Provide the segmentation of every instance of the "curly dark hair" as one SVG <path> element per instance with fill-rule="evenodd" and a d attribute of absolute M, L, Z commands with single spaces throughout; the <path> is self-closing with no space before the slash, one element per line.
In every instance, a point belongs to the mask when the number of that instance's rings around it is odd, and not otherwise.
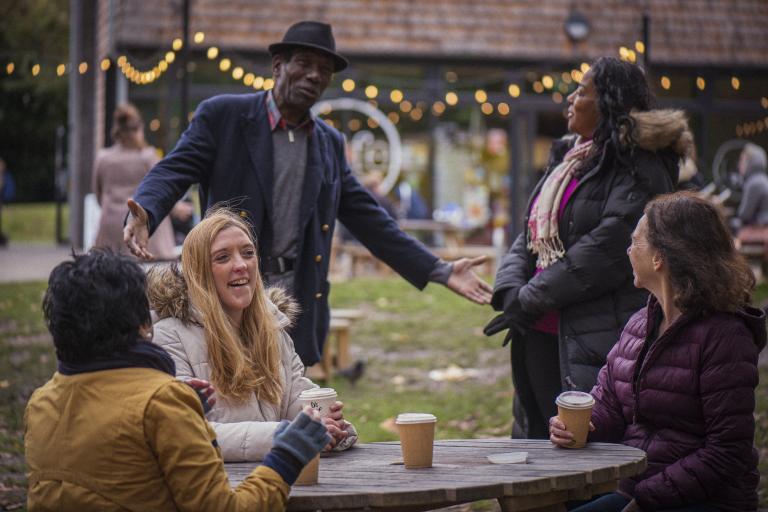
<path fill-rule="evenodd" d="M 596 90 L 600 117 L 593 139 L 595 146 L 603 151 L 609 151 L 609 156 L 614 157 L 626 163 L 628 155 L 634 150 L 636 143 L 633 136 L 634 122 L 630 115 L 631 111 L 648 111 L 653 107 L 655 102 L 644 73 L 639 66 L 611 57 L 600 57 L 591 66 L 589 72 Z M 582 167 L 588 169 L 593 165 L 586 165 Z M 594 158 L 599 159 L 601 155 L 597 154 Z"/>
<path fill-rule="evenodd" d="M 48 328 L 52 335 L 58 359 L 63 362 L 78 363 L 104 357 L 132 346 L 139 340 L 139 327 L 151 324 L 148 300 L 146 294 L 146 277 L 139 265 L 125 256 L 116 254 L 107 249 L 94 249 L 83 255 L 73 254 L 73 260 L 61 263 L 51 272 L 43 302 L 43 310 Z"/>
<path fill-rule="evenodd" d="M 755 286 L 755 278 L 747 263 L 735 248 L 731 234 L 721 214 L 713 204 L 688 191 L 660 195 L 645 206 L 645 214 L 647 221 L 647 237 L 651 246 L 659 252 L 668 269 L 670 280 L 675 293 L 674 303 L 682 311 L 708 313 L 719 311 L 732 312 L 750 303 L 752 292 Z"/>

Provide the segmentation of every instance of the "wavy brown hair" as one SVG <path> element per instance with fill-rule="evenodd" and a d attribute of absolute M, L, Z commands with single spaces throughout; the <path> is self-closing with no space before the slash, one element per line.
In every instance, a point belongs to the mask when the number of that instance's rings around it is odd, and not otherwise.
<path fill-rule="evenodd" d="M 227 208 L 219 208 L 208 213 L 205 219 L 192 229 L 185 239 L 181 257 L 183 273 L 188 289 L 189 297 L 203 325 L 211 370 L 211 381 L 223 397 L 238 403 L 247 401 L 253 392 L 258 399 L 275 404 L 279 403 L 283 386 L 280 377 L 280 326 L 269 306 L 260 273 L 256 273 L 254 286 L 255 292 L 250 305 L 245 309 L 239 330 L 232 324 L 223 309 L 215 286 L 212 269 L 211 248 L 215 239 L 221 231 L 231 227 L 241 229 L 253 241 L 251 230 L 244 220 Z"/>
<path fill-rule="evenodd" d="M 660 196 L 648 203 L 645 208 L 647 223 L 647 238 L 652 247 L 659 252 L 668 270 L 674 292 L 674 303 L 684 313 L 694 312 L 710 313 L 718 311 L 732 312 L 750 303 L 755 283 L 754 275 L 744 259 L 735 248 L 733 239 L 721 214 L 714 205 L 690 192 L 679 192 Z"/>

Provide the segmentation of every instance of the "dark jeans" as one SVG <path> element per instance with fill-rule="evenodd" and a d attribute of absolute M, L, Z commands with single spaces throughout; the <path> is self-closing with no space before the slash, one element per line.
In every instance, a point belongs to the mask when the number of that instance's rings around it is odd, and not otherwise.
<path fill-rule="evenodd" d="M 590 501 L 573 503 L 569 504 L 568 510 L 572 512 L 619 512 L 631 501 L 618 493 L 610 493 L 596 498 Z M 718 508 L 708 505 L 692 505 L 679 508 L 661 510 L 657 512 L 718 512 Z"/>
<path fill-rule="evenodd" d="M 514 421 L 512 438 L 549 439 L 548 423 L 549 418 L 557 414 L 555 399 L 561 391 L 561 384 L 557 335 L 531 330 L 524 336 L 517 336 L 511 341 L 512 374 L 515 391 L 513 410 Z"/>

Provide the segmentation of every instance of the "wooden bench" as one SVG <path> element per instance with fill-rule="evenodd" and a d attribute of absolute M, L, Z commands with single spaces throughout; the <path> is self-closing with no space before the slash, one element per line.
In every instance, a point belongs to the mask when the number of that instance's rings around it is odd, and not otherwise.
<path fill-rule="evenodd" d="M 312 367 L 309 377 L 318 380 L 329 380 L 333 375 L 335 370 L 348 368 L 352 364 L 350 352 L 350 333 L 351 327 L 355 322 L 363 317 L 363 312 L 356 309 L 332 309 L 328 338 L 324 345 L 322 357 L 318 368 Z"/>
<path fill-rule="evenodd" d="M 331 274 L 342 279 L 349 279 L 365 275 L 383 275 L 390 274 L 392 271 L 387 265 L 373 256 L 368 249 L 360 244 L 354 243 L 335 243 L 332 249 L 331 270 Z"/>
<path fill-rule="evenodd" d="M 449 247 L 431 248 L 434 254 L 446 261 L 450 262 L 462 258 L 467 258 L 471 259 L 480 256 L 487 256 L 488 258 L 485 264 L 481 267 L 479 273 L 477 266 L 475 269 L 478 274 L 495 275 L 497 260 L 497 250 L 494 246 L 474 245 L 464 245 L 459 247 Z"/>

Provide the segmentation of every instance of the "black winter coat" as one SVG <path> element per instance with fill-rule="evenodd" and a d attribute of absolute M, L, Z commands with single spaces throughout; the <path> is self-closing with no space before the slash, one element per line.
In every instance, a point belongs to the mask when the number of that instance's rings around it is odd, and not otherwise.
<path fill-rule="evenodd" d="M 662 128 L 653 113 L 645 113 L 641 119 L 635 118 L 638 145 L 625 165 L 604 149 L 597 164 L 583 174 L 564 210 L 559 225 L 559 235 L 567 252 L 564 257 L 534 277 L 536 256 L 527 249 L 527 230 L 518 237 L 502 260 L 496 276 L 492 307 L 505 312 L 506 318 L 528 318 L 523 327 L 518 321 L 506 341 L 530 326 L 532 320 L 551 310 L 559 310 L 559 351 L 562 388 L 588 392 L 596 382 L 598 372 L 605 363 L 607 354 L 617 341 L 626 322 L 647 301 L 647 292 L 634 287 L 632 270 L 626 252 L 631 236 L 647 202 L 656 195 L 673 191 L 678 177 L 678 162 L 691 138 L 683 114 L 660 110 Z M 550 169 L 536 186 L 529 200 L 528 212 L 532 201 L 539 193 L 543 182 L 573 144 L 575 138 L 565 138 L 553 144 Z M 646 131 L 644 123 L 648 121 L 652 122 Z M 513 346 L 513 367 L 516 358 Z"/>

